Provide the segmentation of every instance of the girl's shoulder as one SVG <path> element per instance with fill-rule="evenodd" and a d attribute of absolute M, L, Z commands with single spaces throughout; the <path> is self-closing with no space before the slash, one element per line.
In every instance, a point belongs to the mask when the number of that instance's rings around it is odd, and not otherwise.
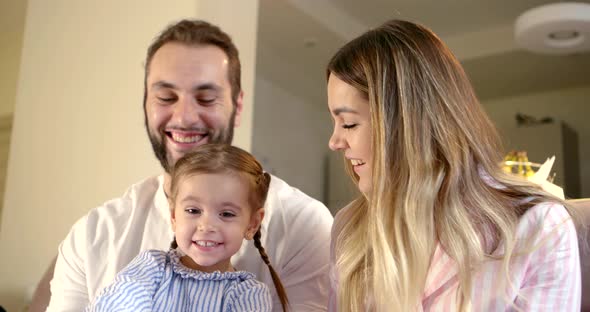
<path fill-rule="evenodd" d="M 243 289 L 241 290 L 254 289 L 268 290 L 268 286 L 264 283 L 255 278 L 253 274 L 249 272 L 240 271 L 246 273 L 247 273 L 247 278 L 240 278 L 236 284 L 238 288 Z M 239 272 L 232 272 L 235 273 L 241 273 Z"/>
<path fill-rule="evenodd" d="M 224 309 L 224 311 L 271 311 L 272 307 L 272 300 L 270 291 L 267 285 L 254 278 L 250 278 L 234 284 L 227 291 L 225 295 L 226 297 L 226 304 L 229 306 Z"/>
<path fill-rule="evenodd" d="M 129 267 L 137 267 L 152 268 L 156 267 L 163 268 L 166 264 L 168 262 L 167 258 L 168 258 L 167 252 L 159 250 L 146 250 L 141 252 L 130 262 Z"/>
<path fill-rule="evenodd" d="M 192 269 L 182 264 L 180 258 L 183 256 L 175 249 L 173 249 L 164 254 L 164 255 L 169 263 L 172 271 L 181 277 L 201 281 L 221 281 L 228 280 L 236 283 L 240 283 L 251 280 L 255 280 L 255 276 L 253 273 L 245 271 L 224 272 L 216 271 L 210 273 Z"/>

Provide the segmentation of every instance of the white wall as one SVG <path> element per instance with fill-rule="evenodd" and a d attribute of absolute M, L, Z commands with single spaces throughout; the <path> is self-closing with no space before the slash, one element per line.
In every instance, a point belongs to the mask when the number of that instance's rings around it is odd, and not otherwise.
<path fill-rule="evenodd" d="M 482 103 L 492 119 L 501 131 L 505 132 L 515 127 L 516 123 L 514 115 L 519 112 L 539 118 L 549 116 L 565 122 L 577 132 L 578 136 L 581 184 L 581 197 L 590 197 L 590 86 L 579 87 L 564 89 L 532 94 L 522 95 L 515 97 L 489 100 Z"/>
<path fill-rule="evenodd" d="M 0 116 L 4 116 L 12 114 L 14 107 L 18 74 L 23 37 L 27 0 L 1 0 L 0 4 L 0 95 L 3 99 L 0 103 Z"/>
<path fill-rule="evenodd" d="M 0 96 L 3 100 L 0 103 L 0 223 L 2 218 L 2 206 L 6 174 L 6 168 L 8 156 L 10 137 L 12 126 L 12 115 L 14 108 L 16 96 L 16 90 L 23 37 L 27 0 L 4 0 L 0 2 L 0 43 L 0 81 Z"/>
<path fill-rule="evenodd" d="M 326 103 L 306 101 L 266 79 L 260 75 L 256 76 L 256 100 L 252 150 L 254 154 L 263 164 L 265 168 L 316 199 L 323 200 L 324 196 L 325 173 L 328 149 L 328 142 L 330 127 L 330 121 Z"/>
<path fill-rule="evenodd" d="M 146 49 L 153 38 L 169 23 L 185 17 L 196 17 L 211 20 L 223 27 L 229 23 L 234 27 L 229 32 L 238 44 L 244 65 L 243 78 L 250 112 L 253 92 L 256 17 L 257 1 L 231 5 L 229 0 L 216 1 L 214 6 L 210 1 L 182 0 L 173 2 L 128 0 L 122 1 L 30 0 L 28 6 L 14 119 L 4 207 L 0 228 L 0 303 L 9 311 L 19 311 L 27 289 L 35 285 L 50 261 L 56 254 L 57 246 L 75 221 L 93 207 L 123 192 L 133 182 L 160 171 L 159 165 L 152 154 L 144 129 L 142 107 L 143 65 Z M 249 149 L 250 125 L 247 119 L 236 135 L 236 144 Z M 224 18 L 223 12 L 234 11 L 242 15 Z"/>
<path fill-rule="evenodd" d="M 198 3 L 198 17 L 212 22 L 219 26 L 231 36 L 239 51 L 239 55 L 241 63 L 242 77 L 242 89 L 244 92 L 244 107 L 241 118 L 241 124 L 234 134 L 233 144 L 249 151 L 251 150 L 253 130 L 253 120 L 255 85 L 256 57 L 258 16 L 259 0 L 238 1 L 232 0 L 200 0 Z"/>

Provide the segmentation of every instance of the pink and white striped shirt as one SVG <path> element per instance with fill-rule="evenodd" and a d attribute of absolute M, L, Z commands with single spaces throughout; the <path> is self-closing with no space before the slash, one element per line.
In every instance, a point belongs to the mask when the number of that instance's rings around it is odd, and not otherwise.
<path fill-rule="evenodd" d="M 515 256 L 510 266 L 507 280 L 501 269 L 502 260 L 492 260 L 484 262 L 474 273 L 471 295 L 471 311 L 580 311 L 581 291 L 581 279 L 579 254 L 576 230 L 569 214 L 561 204 L 543 203 L 530 208 L 521 218 L 517 227 L 517 242 L 516 251 L 523 251 L 522 255 Z M 438 244 L 432 258 L 419 311 L 429 312 L 456 311 L 458 307 L 457 297 L 458 281 L 455 263 Z M 332 268 L 331 277 L 331 290 L 329 311 L 336 311 L 336 295 L 338 284 L 336 272 Z M 347 214 L 343 211 L 337 215 L 334 223 L 335 227 L 342 222 L 341 218 Z M 503 249 L 501 245 L 493 255 L 500 255 Z M 332 233 L 334 238 L 337 233 Z M 530 248 L 532 252 L 525 250 Z"/>

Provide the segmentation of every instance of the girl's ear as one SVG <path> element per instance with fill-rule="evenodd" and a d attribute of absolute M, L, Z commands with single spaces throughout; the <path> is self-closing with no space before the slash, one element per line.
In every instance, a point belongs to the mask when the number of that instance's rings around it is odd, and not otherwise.
<path fill-rule="evenodd" d="M 175 215 L 175 211 L 173 203 L 170 203 L 169 201 L 170 209 L 170 214 L 172 230 L 175 232 L 176 224 Z"/>
<path fill-rule="evenodd" d="M 252 214 L 251 219 L 244 237 L 248 240 L 251 240 L 260 227 L 262 221 L 264 217 L 264 212 L 265 214 L 264 208 L 259 208 Z"/>

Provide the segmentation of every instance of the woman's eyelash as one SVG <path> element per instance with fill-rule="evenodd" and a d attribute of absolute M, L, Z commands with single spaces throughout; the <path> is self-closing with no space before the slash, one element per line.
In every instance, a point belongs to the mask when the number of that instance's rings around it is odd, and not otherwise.
<path fill-rule="evenodd" d="M 351 129 L 357 126 L 357 124 L 344 124 L 342 127 L 345 129 Z"/>

